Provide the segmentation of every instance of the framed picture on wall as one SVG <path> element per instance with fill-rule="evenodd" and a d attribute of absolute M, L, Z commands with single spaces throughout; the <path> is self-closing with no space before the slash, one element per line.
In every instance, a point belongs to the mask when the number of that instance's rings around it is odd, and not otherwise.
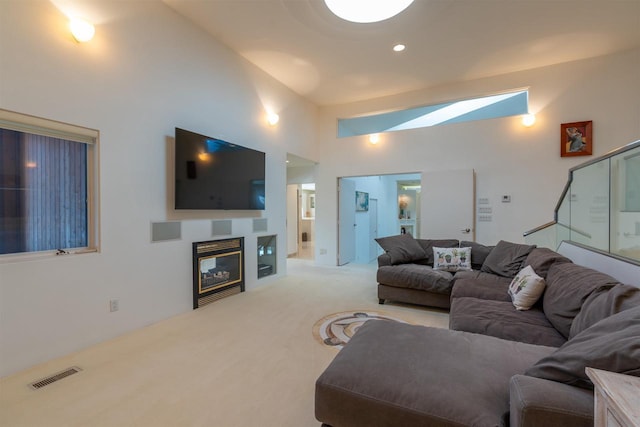
<path fill-rule="evenodd" d="M 356 191 L 356 211 L 368 211 L 369 205 L 369 194 L 365 192 Z"/>
<path fill-rule="evenodd" d="M 592 127 L 592 121 L 586 121 L 582 122 L 578 122 L 561 124 L 560 149 L 561 157 L 583 156 L 592 155 L 593 150 Z"/>

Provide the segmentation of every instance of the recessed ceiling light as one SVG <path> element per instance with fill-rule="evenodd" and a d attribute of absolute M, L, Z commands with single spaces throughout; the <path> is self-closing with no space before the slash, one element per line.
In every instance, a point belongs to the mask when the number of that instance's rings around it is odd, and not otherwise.
<path fill-rule="evenodd" d="M 345 20 L 358 23 L 369 23 L 382 21 L 390 18 L 398 14 L 407 8 L 414 0 L 323 0 L 328 8 L 337 16 Z"/>
<path fill-rule="evenodd" d="M 398 44 L 394 46 L 393 49 L 396 52 L 400 52 L 404 50 L 405 50 L 406 46 L 403 44 Z"/>

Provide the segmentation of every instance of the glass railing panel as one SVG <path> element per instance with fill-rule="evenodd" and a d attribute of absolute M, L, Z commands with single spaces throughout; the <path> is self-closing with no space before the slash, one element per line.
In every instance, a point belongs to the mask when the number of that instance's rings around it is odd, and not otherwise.
<path fill-rule="evenodd" d="M 607 158 L 574 171 L 570 191 L 570 215 L 569 230 L 570 236 L 569 240 L 605 251 L 609 251 L 609 188 L 610 162 Z"/>
<path fill-rule="evenodd" d="M 640 147 L 636 148 L 611 157 L 611 203 L 610 216 L 611 220 L 610 247 L 611 253 L 640 261 Z"/>
<path fill-rule="evenodd" d="M 551 223 L 551 224 L 530 233 L 526 235 L 524 239 L 526 244 L 531 245 L 535 245 L 538 247 L 545 247 L 554 250 L 556 250 L 560 242 L 557 239 L 557 224 Z"/>
<path fill-rule="evenodd" d="M 564 196 L 561 203 L 558 208 L 557 213 L 557 217 L 556 219 L 559 224 L 563 224 L 569 227 L 571 219 L 571 207 L 570 198 L 571 192 L 567 191 Z"/>
<path fill-rule="evenodd" d="M 569 226 L 564 224 L 558 223 L 556 227 L 556 240 L 557 244 L 556 249 L 557 249 L 561 242 L 566 240 L 567 241 L 571 240 L 571 229 Z"/>
<path fill-rule="evenodd" d="M 525 242 L 542 246 L 557 248 L 562 241 L 569 241 L 620 257 L 640 264 L 640 139 L 603 156 L 571 169 L 569 179 L 554 212 L 554 221 L 525 233 Z"/>

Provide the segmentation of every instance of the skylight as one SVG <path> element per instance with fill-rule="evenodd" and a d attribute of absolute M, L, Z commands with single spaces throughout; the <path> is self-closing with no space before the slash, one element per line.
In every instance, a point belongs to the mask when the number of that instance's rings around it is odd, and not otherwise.
<path fill-rule="evenodd" d="M 398 14 L 407 8 L 415 0 L 324 0 L 328 8 L 337 16 L 345 20 L 357 23 L 370 23 L 382 21 L 390 18 Z"/>
<path fill-rule="evenodd" d="M 519 115 L 528 113 L 528 90 L 518 91 L 434 105 L 417 107 L 398 111 L 344 119 L 338 119 L 338 137 L 345 137 L 427 127 L 431 126 Z"/>

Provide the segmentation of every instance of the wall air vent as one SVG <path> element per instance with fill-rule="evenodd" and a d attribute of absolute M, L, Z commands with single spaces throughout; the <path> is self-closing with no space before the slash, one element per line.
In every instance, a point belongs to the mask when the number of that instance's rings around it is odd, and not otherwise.
<path fill-rule="evenodd" d="M 71 367 L 42 379 L 37 381 L 30 384 L 29 385 L 30 388 L 37 390 L 62 379 L 82 371 L 82 369 L 78 367 Z"/>

